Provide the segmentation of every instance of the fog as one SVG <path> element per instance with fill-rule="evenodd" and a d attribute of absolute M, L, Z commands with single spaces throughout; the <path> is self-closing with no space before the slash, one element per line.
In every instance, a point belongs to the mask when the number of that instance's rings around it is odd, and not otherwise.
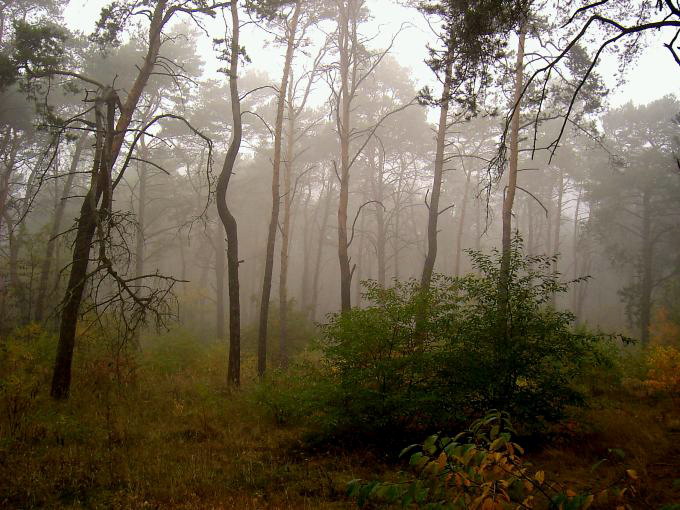
<path fill-rule="evenodd" d="M 263 7 L 236 9 L 242 47 L 236 66 L 230 52 L 235 19 L 227 6 L 171 6 L 160 32 L 148 24 L 155 14 L 141 6 L 113 8 L 97 29 L 99 2 L 71 2 L 61 16 L 62 2 L 29 2 L 3 10 L 3 46 L 16 63 L 16 74 L 7 80 L 2 99 L 2 221 L 0 225 L 2 330 L 33 321 L 62 329 L 76 277 L 69 277 L 78 258 L 76 234 L 89 228 L 89 262 L 81 300 L 70 304 L 85 323 L 100 323 L 108 313 L 125 342 L 177 327 L 189 328 L 207 342 L 229 339 L 228 328 L 238 315 L 244 352 L 253 354 L 262 338 L 281 336 L 273 355 L 288 342 L 300 346 L 308 330 L 299 325 L 325 322 L 327 314 L 365 305 L 362 281 L 373 280 L 385 287 L 412 278 L 427 283 L 424 271 L 458 277 L 477 271 L 468 252 L 502 250 L 503 214 L 512 166 L 512 115 L 518 117 L 516 180 L 512 185 L 511 232 L 521 237 L 525 255 L 555 257 L 550 270 L 571 283 L 568 292 L 555 296 L 551 305 L 574 313 L 579 324 L 646 337 L 654 314 L 664 313 L 677 294 L 678 134 L 679 99 L 663 92 L 677 90 L 678 74 L 670 52 L 658 53 L 664 37 L 648 36 L 636 42 L 637 55 L 612 51 L 589 73 L 600 32 L 588 33 L 563 59 L 551 60 L 574 32 L 570 25 L 550 25 L 545 17 L 567 15 L 559 6 L 543 5 L 526 25 L 522 80 L 516 81 L 518 32 L 512 28 L 480 36 L 474 56 L 454 48 L 447 94 L 444 39 L 436 37 L 444 19 L 407 5 L 361 2 L 344 7 L 351 23 L 344 28 L 335 3 L 284 4 L 273 17 Z M 54 29 L 52 45 L 34 46 L 33 54 L 11 53 L 30 37 L 9 22 L 21 19 Z M 225 217 L 217 214 L 220 199 L 234 222 L 235 265 L 229 269 Z M 83 224 L 83 199 L 91 191 L 98 212 L 90 228 Z M 233 97 L 238 97 L 242 132 L 236 148 Z M 110 163 L 108 182 L 94 186 L 102 158 Z M 239 295 L 237 315 L 229 315 L 231 290 Z M 540 68 L 552 61 L 551 75 Z"/>

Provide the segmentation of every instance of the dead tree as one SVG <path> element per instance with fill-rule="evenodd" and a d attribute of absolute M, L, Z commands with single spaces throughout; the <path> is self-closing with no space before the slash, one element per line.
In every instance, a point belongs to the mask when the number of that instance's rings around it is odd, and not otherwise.
<path fill-rule="evenodd" d="M 188 2 L 172 3 L 167 0 L 159 0 L 152 10 L 143 9 L 143 13 L 150 20 L 145 58 L 123 103 L 115 89 L 75 72 L 59 70 L 48 70 L 41 76 L 61 76 L 75 78 L 97 88 L 93 109 L 95 114 L 95 155 L 91 173 L 90 187 L 82 203 L 76 229 L 71 268 L 61 312 L 59 337 L 51 390 L 52 397 L 56 399 L 68 399 L 70 388 L 72 363 L 78 317 L 86 283 L 91 276 L 88 272 L 90 253 L 96 231 L 98 231 L 98 270 L 104 271 L 116 281 L 121 291 L 125 292 L 143 312 L 158 294 L 139 299 L 133 288 L 115 270 L 106 252 L 107 235 L 110 231 L 111 210 L 113 190 L 122 177 L 131 158 L 135 143 L 139 140 L 139 131 L 123 166 L 114 183 L 112 176 L 114 166 L 118 158 L 144 89 L 157 65 L 162 42 L 161 36 L 165 27 L 177 13 L 187 13 L 194 16 L 201 13 L 211 14 L 220 4 L 191 6 Z M 146 127 L 163 117 L 180 118 L 168 114 L 153 119 Z M 130 14 L 141 14 L 132 6 Z M 116 120 L 116 110 L 119 114 Z"/>

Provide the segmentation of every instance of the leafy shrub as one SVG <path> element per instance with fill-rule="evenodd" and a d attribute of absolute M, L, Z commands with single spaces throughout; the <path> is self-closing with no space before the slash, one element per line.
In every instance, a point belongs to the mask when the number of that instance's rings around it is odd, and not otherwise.
<path fill-rule="evenodd" d="M 547 479 L 544 471 L 532 469 L 522 461 L 523 448 L 511 440 L 514 432 L 508 413 L 492 410 L 484 418 L 476 420 L 468 430 L 453 437 L 431 435 L 421 444 L 412 445 L 402 450 L 400 457 L 411 452 L 409 463 L 414 475 L 397 482 L 368 482 L 357 479 L 348 483 L 348 494 L 362 507 L 369 503 L 379 506 L 399 506 L 403 508 L 451 509 L 514 509 L 548 508 L 576 510 L 589 508 L 595 501 L 611 503 L 621 498 L 627 489 L 635 490 L 634 481 L 638 478 L 634 470 L 628 470 L 618 481 L 618 487 L 613 485 L 601 490 L 580 493 Z"/>
<path fill-rule="evenodd" d="M 557 311 L 549 305 L 554 294 L 567 291 L 567 287 L 552 270 L 553 257 L 523 256 L 521 238 L 514 239 L 511 263 L 507 334 L 503 334 L 498 286 L 500 255 L 496 250 L 490 255 L 469 251 L 477 273 L 458 278 L 436 276 L 428 292 L 422 291 L 418 282 L 413 280 L 385 289 L 373 282 L 364 282 L 364 295 L 370 306 L 331 316 L 322 330 L 321 346 L 327 375 L 332 382 L 330 390 L 318 403 L 333 418 L 341 432 L 357 432 L 383 438 L 389 432 L 450 427 L 493 407 L 508 411 L 523 424 L 534 427 L 561 417 L 566 406 L 583 404 L 584 394 L 572 383 L 590 366 L 608 364 L 607 351 L 595 347 L 605 336 L 571 328 L 575 317 L 569 311 Z"/>

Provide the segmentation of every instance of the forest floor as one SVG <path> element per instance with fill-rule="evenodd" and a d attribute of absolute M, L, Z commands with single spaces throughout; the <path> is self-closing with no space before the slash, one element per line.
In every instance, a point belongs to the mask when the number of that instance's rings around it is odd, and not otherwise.
<path fill-rule="evenodd" d="M 0 508 L 52 508 L 303 509 L 356 508 L 346 495 L 346 483 L 353 479 L 391 479 L 404 466 L 396 460 L 397 452 L 381 453 L 357 443 L 353 448 L 331 447 L 311 450 L 304 445 L 305 428 L 277 425 L 253 398 L 254 380 L 246 378 L 243 389 L 235 393 L 225 389 L 222 352 L 213 350 L 197 360 L 180 351 L 154 353 L 154 360 L 133 369 L 124 363 L 112 364 L 94 356 L 78 362 L 71 399 L 57 404 L 48 397 L 49 368 L 38 355 L 19 351 L 13 362 L 33 367 L 17 380 L 14 394 L 5 387 L 0 415 Z M 639 477 L 637 494 L 629 495 L 630 508 L 655 509 L 680 500 L 680 410 L 670 402 L 623 395 L 600 395 L 586 410 L 579 410 L 547 440 L 527 445 L 527 460 L 546 471 L 546 476 L 575 488 L 604 487 L 627 469 L 634 469 Z M 252 360 L 244 365 L 244 373 L 254 373 Z M 609 459 L 593 471 L 592 465 L 605 457 Z"/>

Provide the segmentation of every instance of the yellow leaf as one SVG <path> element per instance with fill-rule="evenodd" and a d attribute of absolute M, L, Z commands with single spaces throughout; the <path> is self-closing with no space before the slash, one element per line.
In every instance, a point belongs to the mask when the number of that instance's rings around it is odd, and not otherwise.
<path fill-rule="evenodd" d="M 437 464 L 440 470 L 443 469 L 446 463 L 447 457 L 445 453 L 446 452 L 441 452 L 437 460 Z"/>
<path fill-rule="evenodd" d="M 566 492 L 567 497 L 572 498 L 576 496 L 577 494 L 573 490 L 569 489 L 567 489 Z"/>
<path fill-rule="evenodd" d="M 635 470 L 629 469 L 626 472 L 629 477 L 634 480 L 638 480 L 638 476 Z"/>
<path fill-rule="evenodd" d="M 544 481 L 545 475 L 543 470 L 536 472 L 534 476 L 535 480 L 540 484 L 542 484 Z"/>

